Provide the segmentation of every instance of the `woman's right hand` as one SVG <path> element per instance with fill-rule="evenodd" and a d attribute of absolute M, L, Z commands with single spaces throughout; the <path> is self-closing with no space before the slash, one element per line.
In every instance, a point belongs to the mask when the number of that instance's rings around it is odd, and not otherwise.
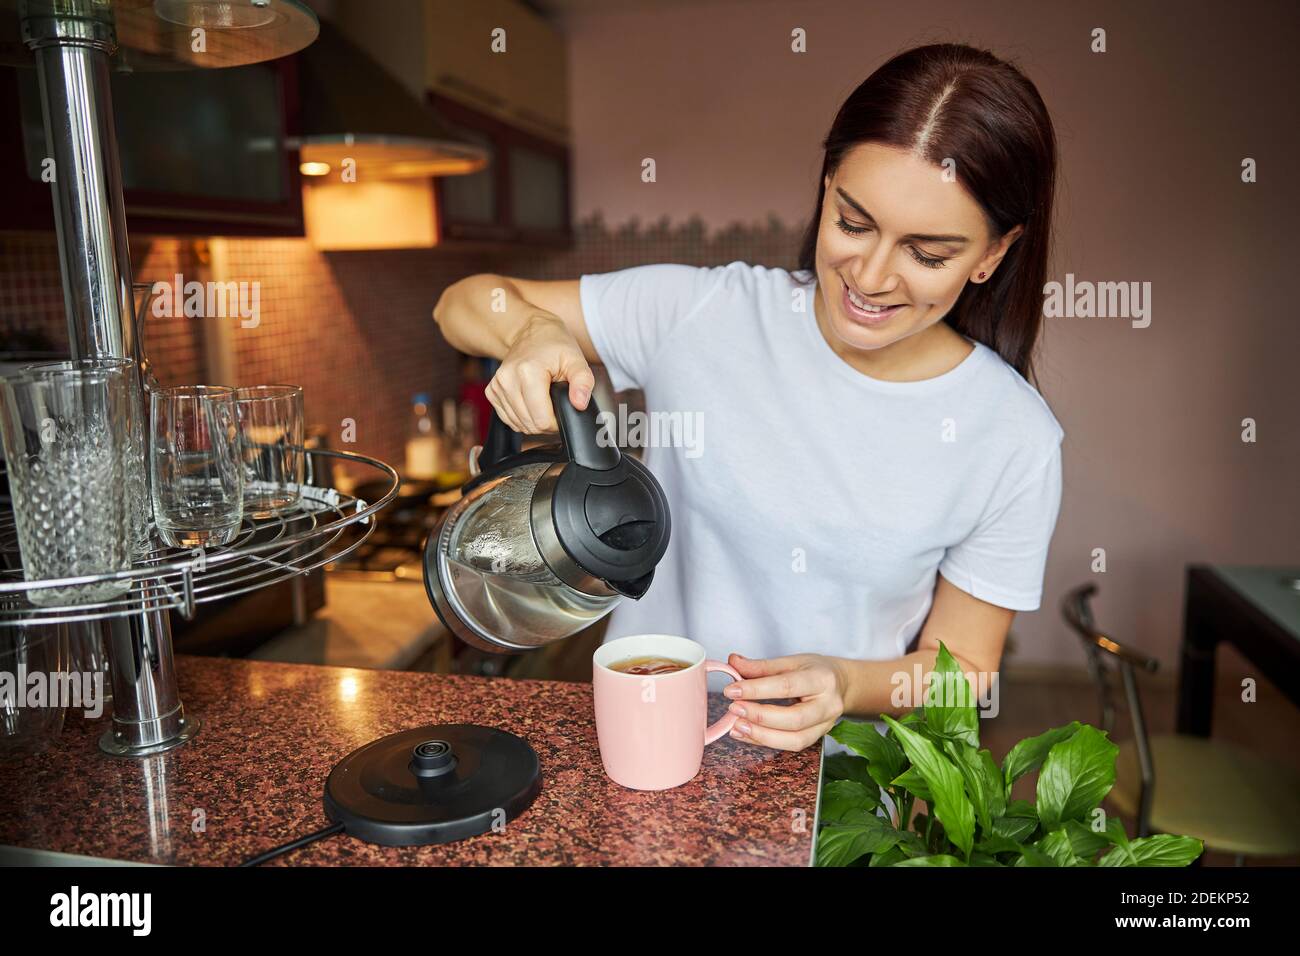
<path fill-rule="evenodd" d="M 550 395 L 550 387 L 553 382 L 568 382 L 570 402 L 580 411 L 586 408 L 596 380 L 577 340 L 559 316 L 538 309 L 525 323 L 511 343 L 496 373 L 485 389 L 485 394 L 504 423 L 520 434 L 540 434 L 558 431 Z"/>

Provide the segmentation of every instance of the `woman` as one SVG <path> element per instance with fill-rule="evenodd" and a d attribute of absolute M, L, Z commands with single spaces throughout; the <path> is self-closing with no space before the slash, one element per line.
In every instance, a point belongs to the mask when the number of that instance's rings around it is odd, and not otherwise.
<path fill-rule="evenodd" d="M 966 45 L 933 45 L 897 55 L 863 82 L 841 107 L 827 138 L 817 200 L 795 273 L 737 263 L 715 269 L 655 264 L 558 283 L 476 275 L 447 288 L 433 312 L 449 342 L 463 351 L 502 359 L 487 396 L 507 424 L 525 434 L 555 430 L 548 385 L 567 380 L 572 403 L 583 409 L 595 382 L 588 363 L 603 363 L 615 388 L 643 387 L 648 409 L 694 416 L 694 447 L 649 447 L 643 459 L 665 488 L 673 518 L 672 542 L 647 596 L 614 610 L 606 639 L 642 632 L 682 633 L 727 659 L 745 679 L 727 686 L 739 740 L 794 751 L 816 743 L 842 716 L 900 712 L 922 702 L 907 681 L 932 669 L 941 640 L 973 679 L 992 679 L 1015 611 L 1039 607 L 1047 547 L 1059 513 L 1062 429 L 1028 378 L 1041 320 L 1056 160 L 1053 127 L 1037 89 L 1011 65 Z"/>

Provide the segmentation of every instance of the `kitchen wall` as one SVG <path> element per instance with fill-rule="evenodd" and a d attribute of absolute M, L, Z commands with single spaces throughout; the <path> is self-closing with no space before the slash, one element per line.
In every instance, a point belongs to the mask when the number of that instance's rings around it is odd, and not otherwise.
<path fill-rule="evenodd" d="M 610 224 L 699 218 L 708 230 L 729 229 L 738 239 L 724 254 L 762 263 L 777 250 L 764 237 L 795 234 L 811 211 L 822 139 L 843 97 L 891 54 L 921 43 L 961 40 L 1018 60 L 1052 110 L 1062 152 L 1054 279 L 1151 282 L 1151 326 L 1134 329 L 1126 319 L 1046 319 L 1037 367 L 1043 392 L 1066 433 L 1062 509 L 1046 574 L 1043 609 L 1016 619 L 1017 662 L 1080 664 L 1082 651 L 1060 621 L 1057 603 L 1067 589 L 1093 579 L 1101 588 L 1095 605 L 1100 626 L 1157 654 L 1170 676 L 1177 668 L 1185 568 L 1189 562 L 1300 564 L 1300 510 L 1295 495 L 1300 465 L 1300 328 L 1290 296 L 1290 230 L 1300 188 L 1289 166 L 1300 148 L 1290 100 L 1294 52 L 1300 32 L 1293 5 L 1265 2 L 1239 4 L 1092 2 L 1085 4 L 935 0 L 925 5 L 717 0 L 703 3 L 555 0 L 569 39 L 571 115 L 575 133 L 575 204 L 579 216 L 600 211 Z M 1090 53 L 1090 30 L 1107 30 L 1107 53 Z M 1258 183 L 1241 182 L 1242 158 L 1258 160 Z M 791 30 L 806 30 L 807 53 L 791 53 Z M 641 162 L 656 159 L 656 182 L 640 182 Z M 1257 422 L 1257 442 L 1241 442 L 1243 418 Z M 1106 549 L 1106 573 L 1090 570 L 1097 548 Z"/>
<path fill-rule="evenodd" d="M 559 278 L 659 261 L 707 264 L 743 259 L 791 266 L 794 235 L 775 221 L 761 228 L 707 231 L 701 222 L 629 224 L 611 230 L 597 212 L 578 225 L 573 249 L 454 253 L 446 249 L 320 253 L 304 239 L 224 239 L 223 279 L 259 283 L 260 311 L 257 327 L 245 328 L 237 319 L 147 318 L 146 350 L 163 384 L 223 379 L 237 385 L 286 381 L 304 385 L 307 420 L 328 428 L 331 444 L 401 464 L 409 421 L 410 399 L 415 392 L 429 392 L 436 402 L 458 393 L 460 356 L 443 341 L 429 313 L 442 290 L 457 278 L 486 270 L 534 278 Z M 56 349 L 66 348 L 66 328 L 54 233 L 0 233 L 0 346 L 38 335 Z M 133 270 L 137 282 L 172 281 L 177 273 L 202 282 L 213 274 L 214 243 L 184 237 L 132 237 Z M 225 323 L 234 359 L 230 378 L 210 375 L 213 322 Z M 345 444 L 344 420 L 355 420 L 355 444 Z"/>

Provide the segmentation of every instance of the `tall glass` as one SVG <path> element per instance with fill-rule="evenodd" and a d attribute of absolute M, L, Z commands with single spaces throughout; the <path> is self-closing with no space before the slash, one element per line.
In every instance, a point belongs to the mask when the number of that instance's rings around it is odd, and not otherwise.
<path fill-rule="evenodd" d="M 230 543 L 236 537 L 242 517 L 243 471 L 239 453 L 239 435 L 233 388 L 201 385 L 160 388 L 149 392 L 151 406 L 150 465 L 155 524 L 164 543 L 174 547 L 211 547 Z"/>
<path fill-rule="evenodd" d="M 0 683 L 0 752 L 15 750 L 27 752 L 43 750 L 57 739 L 63 727 L 67 704 L 54 690 L 60 682 L 54 679 L 69 668 L 68 624 L 43 624 L 29 626 L 0 628 L 0 672 L 8 677 Z M 39 674 L 47 692 L 38 696 L 31 691 L 35 683 L 27 679 Z M 17 604 L 10 598 L 0 598 L 0 609 L 14 610 Z"/>
<path fill-rule="evenodd" d="M 127 377 L 128 402 L 129 406 L 127 415 L 128 443 L 124 464 L 125 472 L 124 488 L 127 500 L 131 553 L 137 557 L 143 557 L 152 550 L 152 508 L 149 494 L 143 397 L 139 367 L 131 359 L 103 358 L 59 362 L 28 366 L 23 372 L 38 374 L 59 371 L 74 371 L 87 368 L 104 368 L 121 369 Z"/>
<path fill-rule="evenodd" d="M 236 403 L 239 422 L 244 473 L 244 513 L 256 518 L 266 518 L 292 511 L 299 505 L 304 477 L 304 428 L 303 391 L 301 387 L 288 385 L 265 385 L 236 389 Z"/>
<path fill-rule="evenodd" d="M 130 361 L 107 358 L 33 367 L 0 381 L 0 439 L 4 441 L 15 520 L 25 579 L 35 581 L 126 571 L 130 566 L 131 511 L 126 469 L 130 454 Z M 41 607 L 107 601 L 129 591 L 130 579 L 124 578 L 111 581 L 29 590 L 27 599 Z"/>

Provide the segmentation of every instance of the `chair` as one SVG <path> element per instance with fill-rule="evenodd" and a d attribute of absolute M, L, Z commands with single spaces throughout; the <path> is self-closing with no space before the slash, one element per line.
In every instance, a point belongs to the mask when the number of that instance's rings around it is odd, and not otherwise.
<path fill-rule="evenodd" d="M 1099 689 L 1102 715 L 1101 728 L 1111 734 L 1116 714 L 1110 676 L 1118 669 L 1132 724 L 1133 739 L 1120 742 L 1116 781 L 1109 798 L 1120 812 L 1135 817 L 1139 838 L 1158 832 L 1188 835 L 1202 840 L 1207 850 L 1234 854 L 1237 866 L 1248 856 L 1300 856 L 1300 774 L 1225 742 L 1189 735 L 1148 735 L 1137 684 L 1137 670 L 1154 673 L 1159 663 L 1097 630 L 1089 603 L 1098 588 L 1093 582 L 1066 593 L 1061 606 L 1064 619 L 1083 641 L 1090 672 Z"/>

